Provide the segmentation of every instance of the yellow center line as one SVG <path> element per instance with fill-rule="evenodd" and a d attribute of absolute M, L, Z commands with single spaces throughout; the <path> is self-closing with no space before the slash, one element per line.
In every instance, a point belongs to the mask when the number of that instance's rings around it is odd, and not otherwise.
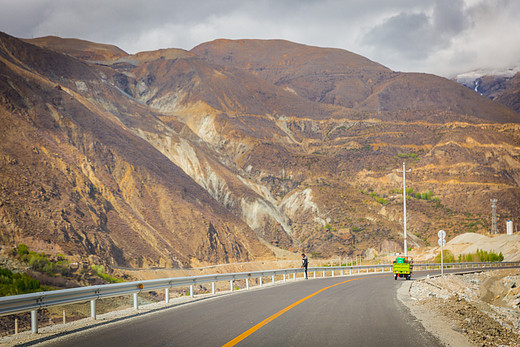
<path fill-rule="evenodd" d="M 348 282 L 358 280 L 362 278 L 356 278 L 354 279 L 350 279 L 321 289 L 310 295 L 299 300 L 269 317 L 254 326 L 232 340 L 222 346 L 225 347 L 229 347 L 234 346 L 241 341 L 252 334 L 259 329 L 288 311 L 307 300 L 324 291 L 331 288 Z M 375 277 L 374 275 L 369 277 Z"/>

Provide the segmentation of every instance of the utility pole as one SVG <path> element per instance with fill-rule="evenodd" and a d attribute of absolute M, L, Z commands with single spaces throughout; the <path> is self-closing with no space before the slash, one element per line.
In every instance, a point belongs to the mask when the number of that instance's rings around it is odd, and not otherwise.
<path fill-rule="evenodd" d="M 398 170 L 395 171 L 404 173 L 403 174 L 403 209 L 404 221 L 403 225 L 404 231 L 404 252 L 405 258 L 407 255 L 407 227 L 406 206 L 406 172 L 411 172 L 411 169 L 407 170 L 405 168 L 405 164 L 403 161 L 403 167 L 402 171 Z"/>
<path fill-rule="evenodd" d="M 496 234 L 498 233 L 497 228 L 497 224 L 496 209 L 496 205 L 497 199 L 490 199 L 490 200 L 492 204 L 492 219 L 491 234 Z"/>

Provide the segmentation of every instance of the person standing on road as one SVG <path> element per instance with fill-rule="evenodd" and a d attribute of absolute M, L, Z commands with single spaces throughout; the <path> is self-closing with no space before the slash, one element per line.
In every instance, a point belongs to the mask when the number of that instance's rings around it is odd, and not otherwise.
<path fill-rule="evenodd" d="M 308 279 L 308 275 L 307 271 L 308 265 L 308 259 L 304 253 L 302 253 L 302 269 L 304 269 L 305 273 L 305 279 Z"/>

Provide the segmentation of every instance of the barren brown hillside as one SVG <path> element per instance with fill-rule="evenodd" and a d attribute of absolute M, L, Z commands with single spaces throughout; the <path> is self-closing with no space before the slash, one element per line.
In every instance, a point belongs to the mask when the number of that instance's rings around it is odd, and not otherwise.
<path fill-rule="evenodd" d="M 520 127 L 517 113 L 451 81 L 433 75 L 397 73 L 351 52 L 300 45 L 286 41 L 222 40 L 203 44 L 190 51 L 171 49 L 127 55 L 109 54 L 92 63 L 99 45 L 60 41 L 59 47 L 41 39 L 38 47 L 3 34 L 0 41 L 0 102 L 2 122 L 1 172 L 0 230 L 4 244 L 9 247 L 23 241 L 38 250 L 59 251 L 108 263 L 141 267 L 194 266 L 273 257 L 262 241 L 292 251 L 308 251 L 313 257 L 362 254 L 369 246 L 383 252 L 400 250 L 402 246 L 402 176 L 396 172 L 404 163 L 413 170 L 407 175 L 409 246 L 432 245 L 440 228 L 446 230 L 449 238 L 467 231 L 485 233 L 490 229 L 490 198 L 498 198 L 499 226 L 507 219 L 518 221 L 520 206 Z"/>
<path fill-rule="evenodd" d="M 484 97 L 470 91 L 455 82 L 429 74 L 415 74 L 394 72 L 383 66 L 353 53 L 338 49 L 312 47 L 281 40 L 217 40 L 196 46 L 192 52 L 211 62 L 245 70 L 312 101 L 379 113 L 386 111 L 395 112 L 406 110 L 419 111 L 412 114 L 417 118 L 423 113 L 448 111 L 458 115 L 467 115 L 490 121 L 505 122 L 518 122 L 518 114 L 505 107 L 497 106 Z M 456 120 L 457 116 L 449 119 Z"/>
<path fill-rule="evenodd" d="M 40 47 L 51 49 L 58 52 L 64 53 L 79 59 L 95 61 L 111 60 L 122 57 L 128 54 L 114 45 L 110 45 L 95 43 L 88 41 L 71 38 L 62 38 L 54 36 L 47 36 L 33 39 L 24 39 L 24 41 Z"/>
<path fill-rule="evenodd" d="M 42 249 L 81 257 L 96 256 L 98 260 L 113 264 L 138 266 L 184 266 L 202 262 L 234 261 L 269 256 L 269 251 L 259 242 L 245 223 L 226 210 L 177 166 L 147 142 L 132 133 L 120 120 L 102 109 L 116 93 L 120 93 L 103 84 L 96 71 L 83 63 L 62 55 L 57 55 L 7 37 L 2 43 L 3 56 L 13 56 L 10 41 L 16 42 L 16 57 L 23 57 L 24 61 L 13 59 L 14 63 L 2 58 L 2 134 L 2 187 L 1 208 L 2 222 L 1 233 L 4 244 L 13 245 L 24 241 L 34 249 Z M 91 78 L 79 84 L 65 76 L 46 78 L 40 75 L 54 68 L 50 63 L 31 64 L 30 56 L 47 55 L 47 60 L 75 71 L 82 71 Z M 118 102 L 116 114 L 126 121 L 143 118 L 156 119 L 152 112 L 124 98 Z M 104 100 L 89 100 L 89 90 L 96 90 L 97 96 L 104 93 Z M 81 96 L 74 89 L 84 92 Z"/>

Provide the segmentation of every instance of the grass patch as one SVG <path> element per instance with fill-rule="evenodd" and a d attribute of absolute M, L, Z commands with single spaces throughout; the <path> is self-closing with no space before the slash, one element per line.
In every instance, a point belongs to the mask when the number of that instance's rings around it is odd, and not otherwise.
<path fill-rule="evenodd" d="M 125 281 L 122 279 L 116 278 L 105 273 L 105 269 L 103 265 L 92 265 L 91 267 L 96 273 L 99 277 L 110 283 L 121 283 Z"/>

